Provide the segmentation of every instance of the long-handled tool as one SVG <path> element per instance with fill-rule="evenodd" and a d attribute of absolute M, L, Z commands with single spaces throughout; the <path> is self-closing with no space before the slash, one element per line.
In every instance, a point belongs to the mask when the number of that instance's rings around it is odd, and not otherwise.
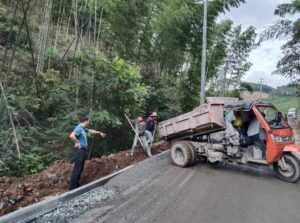
<path fill-rule="evenodd" d="M 146 149 L 145 149 L 143 144 L 139 136 L 131 122 L 129 118 L 126 114 L 124 114 L 127 120 L 135 134 L 137 136 L 140 143 L 144 150 L 146 151 Z"/>
<path fill-rule="evenodd" d="M 94 144 L 94 135 L 93 137 L 92 144 L 91 144 L 89 149 L 88 160 L 91 160 L 91 155 Z"/>

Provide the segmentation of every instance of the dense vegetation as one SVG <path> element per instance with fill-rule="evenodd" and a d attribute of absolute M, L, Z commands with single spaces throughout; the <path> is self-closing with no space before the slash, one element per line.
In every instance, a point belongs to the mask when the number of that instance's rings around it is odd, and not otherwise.
<path fill-rule="evenodd" d="M 264 99 L 264 101 L 272 103 L 276 108 L 284 114 L 287 114 L 289 108 L 296 108 L 299 113 L 300 109 L 299 97 L 292 96 L 292 97 L 275 96 L 268 99 Z"/>
<path fill-rule="evenodd" d="M 0 104 L 1 114 L 0 131 L 2 136 L 0 140 L 0 174 L 15 175 L 22 175 L 39 171 L 56 159 L 69 159 L 72 148 L 68 139 L 68 134 L 77 122 L 80 114 L 88 112 L 92 120 L 91 127 L 103 130 L 108 133 L 107 139 L 101 140 L 97 137 L 91 139 L 90 148 L 93 156 L 109 153 L 130 147 L 132 134 L 128 125 L 124 119 L 124 112 L 132 117 L 139 113 L 146 115 L 154 110 L 159 112 L 161 120 L 197 106 L 199 99 L 202 35 L 202 19 L 203 5 L 195 0 L 116 0 L 112 1 L 102 0 L 3 0 L 0 4 L 0 47 L 1 69 L 1 95 Z M 247 61 L 247 55 L 254 44 L 255 32 L 253 26 L 243 31 L 241 27 L 234 27 L 231 21 L 216 22 L 217 16 L 231 7 L 237 7 L 245 0 L 214 0 L 209 3 L 208 34 L 208 57 L 207 72 L 208 80 L 216 76 L 224 64 L 227 55 L 231 55 L 231 61 L 226 64 L 232 69 L 247 70 L 250 65 Z M 243 62 L 236 57 L 237 52 L 227 50 L 229 43 L 243 54 Z M 238 80 L 244 73 L 235 72 L 235 76 Z"/>
<path fill-rule="evenodd" d="M 266 84 L 262 84 L 262 87 L 260 84 L 256 83 L 252 83 L 244 82 L 250 85 L 254 92 L 255 91 L 260 91 L 261 86 L 262 88 L 262 92 L 269 93 L 273 92 L 275 89 L 272 87 Z"/>

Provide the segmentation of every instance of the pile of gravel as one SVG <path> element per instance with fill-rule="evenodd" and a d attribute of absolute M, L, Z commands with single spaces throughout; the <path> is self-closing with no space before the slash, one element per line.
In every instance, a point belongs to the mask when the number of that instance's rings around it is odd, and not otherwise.
<path fill-rule="evenodd" d="M 88 210 L 101 202 L 104 202 L 109 199 L 113 197 L 117 192 L 117 190 L 113 189 L 106 189 L 102 187 L 99 187 L 95 189 L 81 195 L 68 202 L 62 204 L 56 209 L 44 215 L 37 218 L 34 222 L 37 223 L 45 223 L 43 222 L 52 223 L 58 223 L 69 222 L 73 219 L 76 218 L 84 213 Z"/>

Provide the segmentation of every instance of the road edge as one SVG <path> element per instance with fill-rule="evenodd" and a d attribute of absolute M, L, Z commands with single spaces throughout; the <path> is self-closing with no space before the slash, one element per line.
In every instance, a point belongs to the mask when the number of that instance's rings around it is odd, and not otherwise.
<path fill-rule="evenodd" d="M 67 202 L 78 196 L 107 183 L 110 179 L 128 170 L 135 165 L 131 165 L 111 174 L 83 186 L 77 189 L 70 191 L 64 193 L 55 197 L 38 202 L 23 208 L 17 210 L 4 216 L 0 217 L 0 223 L 14 222 L 15 223 L 21 223 L 30 221 L 37 217 L 53 210 L 58 207 L 62 203 Z"/>

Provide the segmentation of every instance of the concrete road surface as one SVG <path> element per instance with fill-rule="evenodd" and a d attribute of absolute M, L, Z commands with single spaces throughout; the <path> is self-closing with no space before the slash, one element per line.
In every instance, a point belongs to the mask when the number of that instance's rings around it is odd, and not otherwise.
<path fill-rule="evenodd" d="M 212 165 L 205 163 L 198 163 L 191 167 L 183 169 L 170 164 L 169 154 L 167 153 L 162 156 L 147 160 L 110 181 L 105 187 L 112 188 L 120 192 L 113 199 L 100 204 L 72 222 L 81 223 L 108 222 L 113 223 L 142 222 L 173 223 L 293 223 L 300 223 L 300 184 L 291 184 L 276 179 L 271 169 L 267 168 L 254 168 L 225 164 Z"/>

